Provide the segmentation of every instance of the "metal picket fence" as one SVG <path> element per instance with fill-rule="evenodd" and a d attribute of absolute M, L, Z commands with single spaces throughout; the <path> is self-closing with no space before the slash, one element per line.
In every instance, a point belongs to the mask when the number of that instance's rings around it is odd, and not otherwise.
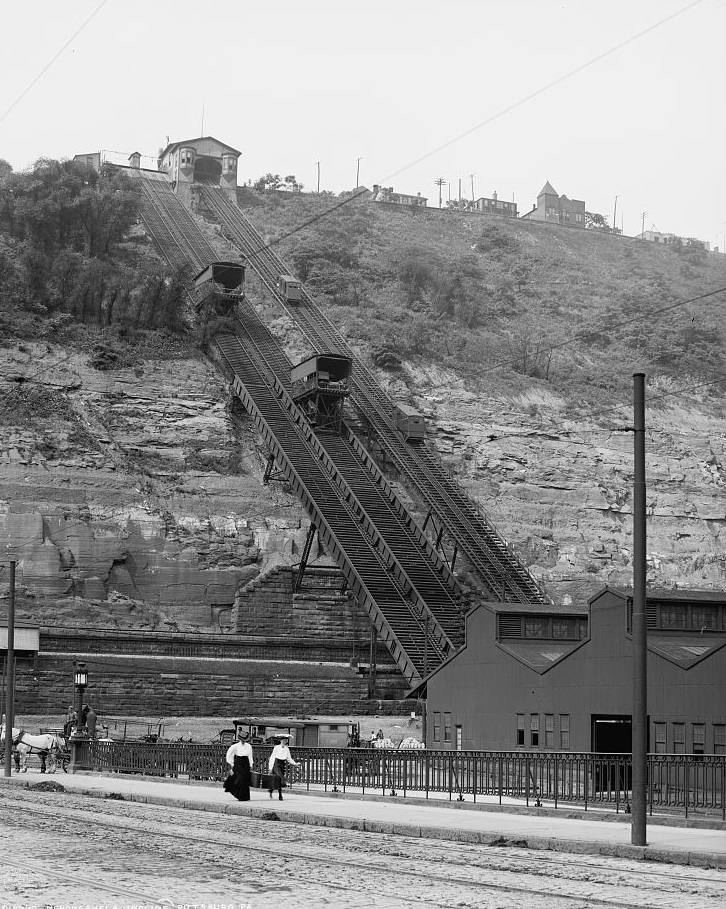
<path fill-rule="evenodd" d="M 348 790 L 403 796 L 447 795 L 450 800 L 516 800 L 532 806 L 609 806 L 618 811 L 629 812 L 631 796 L 631 757 L 627 754 L 504 752 L 362 749 L 295 748 L 292 753 L 301 766 L 295 769 L 296 785 L 342 792 Z M 726 819 L 726 755 L 648 755 L 647 799 L 650 811 L 667 811 L 685 815 L 700 813 Z M 95 770 L 203 780 L 223 780 L 226 774 L 225 747 L 218 744 L 121 742 L 95 742 L 91 745 L 91 761 Z M 271 747 L 254 747 L 254 770 L 265 771 Z"/>

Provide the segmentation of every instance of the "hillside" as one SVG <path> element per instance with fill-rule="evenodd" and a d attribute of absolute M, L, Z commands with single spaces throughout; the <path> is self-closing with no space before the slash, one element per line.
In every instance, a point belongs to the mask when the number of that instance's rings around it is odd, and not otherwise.
<path fill-rule="evenodd" d="M 649 584 L 723 588 L 726 578 L 724 554 L 726 418 L 720 385 L 708 385 L 724 370 L 723 295 L 681 307 L 672 304 L 726 285 L 725 257 L 690 249 L 667 249 L 601 234 L 450 212 L 408 212 L 358 201 L 320 218 L 334 199 L 241 190 L 241 202 L 252 221 L 316 295 L 392 396 L 417 406 L 429 417 L 432 443 L 554 598 L 581 601 L 604 584 L 629 584 L 631 577 L 630 507 L 632 478 L 632 372 L 644 371 L 648 378 L 647 444 Z M 0 533 L 9 556 L 17 557 L 20 614 L 51 624 L 119 625 L 123 627 L 227 629 L 234 594 L 274 566 L 297 561 L 308 523 L 302 509 L 283 487 L 261 484 L 266 456 L 245 414 L 230 401 L 223 380 L 196 345 L 201 336 L 122 318 L 99 325 L 63 303 L 20 320 L 8 301 L 8 284 L 0 282 L 4 337 L 0 343 L 0 424 Z M 160 267 L 148 240 L 133 227 L 110 254 L 111 265 L 154 275 Z M 252 275 L 247 290 L 295 360 L 309 352 L 287 316 L 272 308 Z M 129 313 L 163 312 L 163 301 L 149 304 L 154 282 L 129 291 Z M 203 227 L 225 259 L 230 247 L 208 223 Z"/>

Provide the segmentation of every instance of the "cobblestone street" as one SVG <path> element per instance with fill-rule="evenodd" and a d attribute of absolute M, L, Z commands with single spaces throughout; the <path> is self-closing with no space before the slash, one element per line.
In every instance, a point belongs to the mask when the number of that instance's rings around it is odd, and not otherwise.
<path fill-rule="evenodd" d="M 555 909 L 596 906 L 695 909 L 722 904 L 726 874 L 722 871 L 635 862 L 598 856 L 535 852 L 514 846 L 490 847 L 288 823 L 279 820 L 272 802 L 262 817 L 242 817 L 33 789 L 16 789 L 0 793 L 0 820 L 5 835 L 0 846 L 0 903 L 19 907 L 64 906 L 230 906 L 263 909 L 284 904 L 291 907 L 441 907 L 482 907 L 486 909 Z"/>

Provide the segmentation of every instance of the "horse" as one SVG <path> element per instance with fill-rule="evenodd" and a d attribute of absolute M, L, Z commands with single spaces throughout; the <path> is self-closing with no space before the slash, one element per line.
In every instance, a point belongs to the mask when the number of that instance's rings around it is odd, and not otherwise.
<path fill-rule="evenodd" d="M 48 772 L 52 773 L 56 771 L 58 753 L 64 753 L 66 746 L 66 741 L 64 737 L 56 733 L 30 734 L 21 729 L 13 728 L 12 733 L 13 746 L 15 755 L 16 772 L 27 772 L 28 756 L 33 753 L 38 753 L 41 761 L 41 773 L 46 772 L 46 760 L 48 757 L 50 765 Z M 5 732 L 5 725 L 0 726 L 0 741 L 4 742 Z"/>
<path fill-rule="evenodd" d="M 23 772 L 27 771 L 28 756 L 33 753 L 39 753 L 41 764 L 41 773 L 46 772 L 46 757 L 49 761 L 48 773 L 56 772 L 58 754 L 63 752 L 66 747 L 66 740 L 58 733 L 31 734 L 23 732 L 20 737 L 14 740 L 16 748 L 19 754 Z"/>

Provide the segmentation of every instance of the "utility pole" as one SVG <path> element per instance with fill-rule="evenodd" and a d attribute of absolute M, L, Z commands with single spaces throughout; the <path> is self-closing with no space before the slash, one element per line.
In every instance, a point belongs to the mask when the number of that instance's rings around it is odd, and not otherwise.
<path fill-rule="evenodd" d="M 646 495 L 645 462 L 645 376 L 641 372 L 633 375 L 634 383 L 634 477 L 633 500 L 633 601 L 632 624 L 633 672 L 632 730 L 632 805 L 631 844 L 639 846 L 646 846 L 647 734 L 647 633 L 646 610 Z"/>
<path fill-rule="evenodd" d="M 647 211 L 643 211 L 641 215 L 642 222 L 641 231 L 641 239 L 645 239 L 645 231 L 644 229 L 645 217 L 648 213 Z"/>
<path fill-rule="evenodd" d="M 470 174 L 471 184 L 471 192 L 472 208 L 473 206 L 475 201 L 474 188 L 474 178 L 475 174 L 471 173 L 473 174 Z"/>
<path fill-rule="evenodd" d="M 317 169 L 317 192 L 319 195 L 320 189 L 320 166 L 321 162 L 319 160 L 317 163 L 316 161 Z"/>
<path fill-rule="evenodd" d="M 356 189 L 360 185 L 359 181 L 359 177 L 360 165 L 361 157 L 358 157 L 357 160 L 356 182 Z"/>
<path fill-rule="evenodd" d="M 442 206 L 442 189 L 443 185 L 445 185 L 447 181 L 442 177 L 441 177 L 433 182 L 439 187 L 439 208 L 443 207 Z"/>
<path fill-rule="evenodd" d="M 616 226 L 617 201 L 618 201 L 619 196 L 615 195 L 614 207 L 613 222 L 613 232 L 615 232 Z"/>
<path fill-rule="evenodd" d="M 458 202 L 460 203 L 462 199 L 461 184 L 461 178 L 458 178 Z"/>
<path fill-rule="evenodd" d="M 11 773 L 12 747 L 12 732 L 14 720 L 14 671 L 15 667 L 14 646 L 15 598 L 15 561 L 10 561 L 8 608 L 6 667 L 7 682 L 5 689 L 5 729 L 4 752 L 4 777 L 10 777 Z"/>

